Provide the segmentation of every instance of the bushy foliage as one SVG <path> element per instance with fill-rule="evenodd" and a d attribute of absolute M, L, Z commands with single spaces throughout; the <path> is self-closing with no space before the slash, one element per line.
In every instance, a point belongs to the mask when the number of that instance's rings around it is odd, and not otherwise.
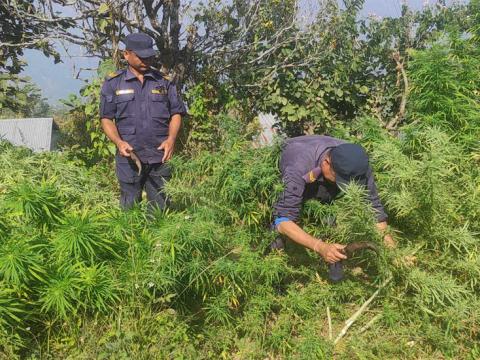
<path fill-rule="evenodd" d="M 7 73 L 0 72 L 0 119 L 9 118 L 48 117 L 52 115 L 53 110 L 39 88 L 32 81 L 29 77 L 21 77 Z"/>
<path fill-rule="evenodd" d="M 208 208 L 211 218 L 226 224 L 239 225 L 265 225 L 270 219 L 271 206 L 276 199 L 276 195 L 282 188 L 278 178 L 278 169 L 277 165 L 280 147 L 257 149 L 248 139 L 248 135 L 239 135 L 243 130 L 242 125 L 233 120 L 224 117 L 220 119 L 223 128 L 219 134 L 222 140 L 219 150 L 213 152 L 203 151 L 193 158 L 180 157 L 174 160 L 173 165 L 178 175 L 167 184 L 167 190 L 175 204 L 193 209 Z"/>
<path fill-rule="evenodd" d="M 466 148 L 466 150 L 478 149 L 478 138 L 480 131 L 480 119 L 479 115 L 480 108 L 478 91 L 480 84 L 477 75 L 480 69 L 480 54 L 477 47 L 470 42 L 458 38 L 455 33 L 450 39 L 444 39 L 439 43 L 435 43 L 429 51 L 413 51 L 410 66 L 410 79 L 412 83 L 411 100 L 408 105 L 413 120 L 421 121 L 422 125 L 440 128 L 452 136 L 457 144 Z"/>
<path fill-rule="evenodd" d="M 369 118 L 356 123 L 355 133 L 371 151 L 379 187 L 401 246 L 396 252 L 382 250 L 378 258 L 370 254 L 353 258 L 346 263 L 346 281 L 333 286 L 326 279 L 326 268 L 315 255 L 289 243 L 286 253 L 263 254 L 275 234 L 270 231 L 271 206 L 281 188 L 277 166 L 279 146 L 256 149 L 239 132 L 235 121 L 223 117 L 222 145 L 216 153 L 205 150 L 190 158 L 178 157 L 172 162 L 175 172 L 166 189 L 175 206 L 167 212 L 157 213 L 153 219 L 143 215 L 142 208 L 120 213 L 115 204 L 116 190 L 102 169 L 85 169 L 66 154 L 35 154 L 3 144 L 0 165 L 16 164 L 11 171 L 1 171 L 2 183 L 0 203 L 5 213 L 1 223 L 0 264 L 2 291 L 0 330 L 6 335 L 1 350 L 8 355 L 47 351 L 56 356 L 94 357 L 111 356 L 215 358 L 219 356 L 258 359 L 268 357 L 301 358 L 308 352 L 319 358 L 331 358 L 333 347 L 328 338 L 326 307 L 331 309 L 334 333 L 342 328 L 342 322 L 374 291 L 376 284 L 392 274 L 394 279 L 381 298 L 360 323 L 364 326 L 375 314 L 381 319 L 365 332 L 354 329 L 335 351 L 345 358 L 381 356 L 388 357 L 466 356 L 479 337 L 475 319 L 479 319 L 478 304 L 478 224 L 470 210 L 478 208 L 478 198 L 467 196 L 464 189 L 474 185 L 478 175 L 471 167 L 473 159 L 443 130 L 426 126 L 405 128 L 400 139 L 393 138 Z M 344 243 L 368 240 L 383 245 L 374 225 L 374 215 L 361 188 L 353 186 L 330 207 L 311 200 L 303 209 L 303 224 L 308 231 L 329 241 Z M 26 205 L 10 206 L 12 194 L 20 189 L 32 210 L 24 211 Z M 35 337 L 41 346 L 27 350 Z M 463 187 L 456 187 L 459 175 L 465 181 Z"/>
<path fill-rule="evenodd" d="M 101 124 L 99 116 L 100 98 L 100 91 L 102 84 L 108 73 L 116 70 L 111 60 L 105 60 L 99 65 L 96 76 L 80 90 L 80 96 L 71 93 L 67 98 L 61 101 L 67 108 L 63 115 L 57 121 L 60 125 L 62 136 L 60 140 L 60 147 L 75 151 L 78 157 L 89 163 L 93 163 L 108 159 L 112 160 L 116 149 L 115 145 L 110 141 L 101 128 Z"/>

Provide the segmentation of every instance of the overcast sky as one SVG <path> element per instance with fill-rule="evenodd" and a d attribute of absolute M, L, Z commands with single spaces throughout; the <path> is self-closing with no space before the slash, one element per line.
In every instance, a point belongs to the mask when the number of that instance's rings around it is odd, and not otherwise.
<path fill-rule="evenodd" d="M 72 58 L 64 57 L 63 63 L 57 64 L 53 64 L 53 59 L 45 57 L 42 53 L 37 51 L 27 50 L 25 54 L 25 58 L 28 64 L 24 72 L 24 75 L 30 76 L 33 80 L 41 89 L 44 95 L 52 105 L 57 103 L 59 99 L 64 98 L 71 93 L 77 93 L 84 83 L 82 80 L 74 79 L 80 67 L 96 67 L 96 61 L 91 60 L 81 57 L 81 50 L 77 48 L 73 48 L 68 51 L 74 55 L 79 57 Z M 395 17 L 400 15 L 402 0 L 366 0 L 363 12 L 365 16 L 371 13 L 381 16 L 393 16 Z M 405 0 L 411 8 L 420 9 L 427 3 L 432 4 L 437 0 Z M 82 72 L 80 76 L 84 79 L 89 77 L 89 72 Z M 64 52 L 60 49 L 63 54 Z"/>

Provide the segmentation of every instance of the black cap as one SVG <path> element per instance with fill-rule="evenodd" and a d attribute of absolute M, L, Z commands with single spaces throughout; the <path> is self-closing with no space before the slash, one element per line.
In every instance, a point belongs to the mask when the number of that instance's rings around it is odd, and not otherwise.
<path fill-rule="evenodd" d="M 133 51 L 138 57 L 143 58 L 147 58 L 156 55 L 156 51 L 153 48 L 153 39 L 145 33 L 134 33 L 127 35 L 123 41 L 125 44 L 125 49 Z"/>
<path fill-rule="evenodd" d="M 352 144 L 348 143 L 339 145 L 331 150 L 330 155 L 331 163 L 336 176 L 336 184 L 341 190 L 353 180 L 362 185 L 366 185 L 367 181 L 366 176 L 368 170 L 369 164 L 368 156 L 363 147 L 357 144 Z"/>

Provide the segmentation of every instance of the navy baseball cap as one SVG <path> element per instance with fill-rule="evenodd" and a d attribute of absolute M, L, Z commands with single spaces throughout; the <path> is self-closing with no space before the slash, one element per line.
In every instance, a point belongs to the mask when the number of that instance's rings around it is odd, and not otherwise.
<path fill-rule="evenodd" d="M 331 163 L 336 176 L 336 184 L 341 190 L 353 180 L 361 185 L 366 185 L 367 181 L 366 175 L 369 167 L 369 161 L 368 156 L 363 147 L 357 144 L 346 143 L 337 146 L 331 150 L 330 155 Z"/>
<path fill-rule="evenodd" d="M 153 39 L 145 33 L 134 33 L 127 35 L 123 41 L 125 44 L 125 49 L 128 50 L 133 51 L 138 57 L 142 58 L 146 58 L 150 57 L 155 56 L 157 52 L 153 48 Z"/>

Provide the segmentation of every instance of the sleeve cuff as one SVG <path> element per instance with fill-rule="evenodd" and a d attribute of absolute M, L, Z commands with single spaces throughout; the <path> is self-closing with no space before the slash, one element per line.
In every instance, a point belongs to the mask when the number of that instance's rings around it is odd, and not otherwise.
<path fill-rule="evenodd" d="M 274 225 L 275 229 L 277 228 L 279 224 L 286 221 L 290 221 L 290 219 L 286 217 L 279 217 L 274 220 Z"/>
<path fill-rule="evenodd" d="M 174 110 L 172 111 L 171 112 L 171 116 L 177 115 L 186 116 L 187 113 L 186 110 Z"/>

